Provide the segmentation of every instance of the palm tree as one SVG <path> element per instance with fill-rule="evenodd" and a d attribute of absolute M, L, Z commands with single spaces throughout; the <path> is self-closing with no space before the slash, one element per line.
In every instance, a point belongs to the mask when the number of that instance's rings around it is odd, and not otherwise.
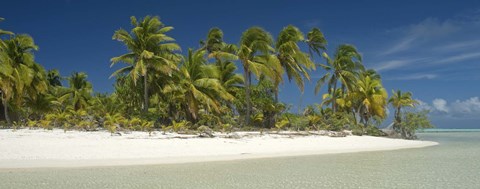
<path fill-rule="evenodd" d="M 327 82 L 328 84 L 328 93 L 333 94 L 337 89 L 337 84 L 340 80 L 342 92 L 345 93 L 345 90 L 351 91 L 353 86 L 355 83 L 355 79 L 358 71 L 364 69 L 361 60 L 361 56 L 354 46 L 345 44 L 339 46 L 336 51 L 333 60 L 325 53 L 323 53 L 323 56 L 326 60 L 327 64 L 319 64 L 327 73 L 318 80 L 315 89 L 315 94 L 318 94 L 323 85 Z M 332 106 L 332 110 L 335 112 L 337 108 L 336 105 L 335 95 L 331 95 L 333 96 Z"/>
<path fill-rule="evenodd" d="M 118 70 L 111 75 L 115 76 L 121 73 L 128 73 L 136 85 L 139 76 L 142 77 L 144 87 L 143 96 L 144 100 L 143 105 L 143 111 L 148 112 L 149 95 L 148 91 L 149 89 L 148 83 L 149 81 L 148 73 L 154 70 L 161 73 L 166 77 L 171 77 L 172 72 L 177 69 L 176 63 L 181 59 L 174 52 L 181 49 L 177 43 L 173 43 L 174 39 L 164 34 L 174 28 L 166 25 L 165 27 L 158 17 L 146 16 L 140 23 L 133 15 L 131 18 L 131 23 L 133 27 L 130 33 L 123 29 L 118 30 L 113 34 L 113 39 L 123 42 L 127 47 L 130 52 L 111 59 L 113 65 L 119 62 L 123 62 L 129 65 Z"/>
<path fill-rule="evenodd" d="M 313 57 L 313 52 L 314 52 L 319 56 L 321 56 L 321 51 L 325 51 L 326 49 L 327 41 L 324 36 L 322 32 L 318 28 L 314 28 L 309 32 L 307 34 L 307 38 L 306 42 L 309 48 L 309 52 L 311 57 Z"/>
<path fill-rule="evenodd" d="M 238 69 L 234 62 L 228 61 L 224 61 L 217 64 L 216 65 L 218 72 L 219 72 L 217 78 L 226 91 L 231 94 L 234 95 L 237 90 L 243 86 L 240 85 L 244 84 L 244 79 L 242 75 L 234 72 Z"/>
<path fill-rule="evenodd" d="M 262 75 L 264 75 L 276 82 L 280 81 L 282 73 L 280 73 L 281 69 L 281 66 L 278 60 L 273 53 L 274 49 L 272 46 L 273 40 L 270 34 L 261 28 L 257 27 L 253 27 L 246 30 L 242 35 L 240 41 L 239 49 L 237 55 L 241 62 L 244 69 L 245 87 L 246 113 L 245 122 L 246 126 L 250 124 L 250 119 L 252 107 L 250 96 L 250 88 L 252 81 L 252 73 L 258 78 Z"/>
<path fill-rule="evenodd" d="M 116 93 L 114 93 L 110 95 L 105 94 L 97 93 L 89 102 L 91 105 L 90 109 L 99 117 L 104 117 L 107 113 L 114 114 L 119 113 L 123 111 L 124 110 L 124 106 L 123 105 L 119 100 Z"/>
<path fill-rule="evenodd" d="M 89 104 L 89 100 L 91 96 L 92 90 L 92 85 L 87 80 L 87 74 L 86 74 L 82 72 L 74 72 L 71 76 L 67 78 L 69 84 L 69 88 L 65 88 L 62 97 L 59 98 L 60 101 L 63 102 L 66 100 L 70 101 L 74 111 L 80 110 L 81 109 L 85 109 Z"/>
<path fill-rule="evenodd" d="M 223 41 L 223 33 L 221 29 L 217 28 L 212 28 L 208 33 L 206 41 L 200 41 L 203 47 L 199 50 L 206 50 L 209 58 L 213 57 L 216 61 L 215 63 L 219 72 L 218 79 L 222 85 L 229 93 L 233 95 L 236 89 L 240 88 L 240 85 L 244 83 L 244 79 L 241 74 L 236 74 L 235 72 L 237 68 L 233 61 L 238 60 L 238 56 L 236 54 L 238 50 L 236 46 L 232 44 L 228 44 Z"/>
<path fill-rule="evenodd" d="M 206 51 L 203 50 L 194 51 L 190 48 L 188 54 L 184 59 L 185 59 L 181 66 L 174 84 L 182 89 L 185 102 L 187 109 L 187 116 L 194 124 L 198 119 L 198 114 L 199 110 L 202 105 L 208 110 L 212 110 L 219 113 L 221 104 L 219 100 L 231 101 L 234 97 L 229 93 L 225 89 L 217 78 L 218 70 L 215 65 L 207 65 L 205 58 Z"/>
<path fill-rule="evenodd" d="M 45 72 L 41 66 L 34 62 L 34 58 L 33 51 L 37 50 L 38 48 L 31 37 L 27 35 L 22 34 L 20 35 L 16 35 L 6 40 L 1 41 L 0 46 L 0 89 L 6 122 L 7 121 L 10 125 L 11 121 L 8 114 L 8 108 L 10 100 L 14 100 L 15 104 L 19 105 L 23 101 L 25 96 L 34 97 L 36 95 L 45 91 L 47 87 L 44 76 Z"/>
<path fill-rule="evenodd" d="M 310 80 L 310 76 L 308 71 L 315 69 L 315 65 L 307 54 L 301 51 L 298 43 L 305 41 L 303 33 L 297 28 L 291 25 L 290 25 L 282 29 L 277 39 L 275 47 L 277 53 L 277 57 L 286 73 L 289 81 L 294 80 L 299 88 L 303 93 L 304 87 L 304 79 Z M 275 100 L 278 101 L 278 84 L 275 88 Z M 311 45 L 316 47 L 314 43 Z"/>
<path fill-rule="evenodd" d="M 388 95 L 381 82 L 381 80 L 373 79 L 369 76 L 360 76 L 357 81 L 355 87 L 355 91 L 353 91 L 353 94 L 360 103 L 358 108 L 361 118 L 364 122 L 365 126 L 367 125 L 370 118 L 374 116 L 377 116 L 383 120 L 386 116 L 386 108 Z"/>
<path fill-rule="evenodd" d="M 395 110 L 395 121 L 393 127 L 396 131 L 402 130 L 402 136 L 406 135 L 405 134 L 404 130 L 400 128 L 401 122 L 401 108 L 404 107 L 409 107 L 407 106 L 413 107 L 418 103 L 416 100 L 412 99 L 412 93 L 410 92 L 403 93 L 399 90 L 395 91 L 391 90 L 393 95 L 388 101 L 388 103 L 392 105 L 392 106 Z"/>
<path fill-rule="evenodd" d="M 214 52 L 221 51 L 226 44 L 224 43 L 223 38 L 223 31 L 220 29 L 215 27 L 210 29 L 207 35 L 207 39 L 205 41 L 201 41 L 200 43 L 202 46 L 203 47 L 199 50 L 208 50 L 206 51 L 210 54 Z"/>
<path fill-rule="evenodd" d="M 143 85 L 136 85 L 131 77 L 128 77 L 128 75 L 123 75 L 117 76 L 116 81 L 114 85 L 115 91 L 115 93 L 120 102 L 124 104 L 126 107 L 126 113 L 131 114 L 135 113 L 136 112 L 140 112 L 142 107 L 143 101 L 142 93 L 143 89 Z"/>
<path fill-rule="evenodd" d="M 39 119 L 46 113 L 53 110 L 56 99 L 53 95 L 47 93 L 45 94 L 40 94 L 38 95 L 34 98 L 29 98 L 31 97 L 26 98 L 25 104 L 29 113 L 30 116 L 34 119 Z"/>
<path fill-rule="evenodd" d="M 62 77 L 60 75 L 59 71 L 56 69 L 52 69 L 47 72 L 47 80 L 50 86 L 56 87 L 57 86 L 62 86 L 61 79 L 62 81 Z"/>

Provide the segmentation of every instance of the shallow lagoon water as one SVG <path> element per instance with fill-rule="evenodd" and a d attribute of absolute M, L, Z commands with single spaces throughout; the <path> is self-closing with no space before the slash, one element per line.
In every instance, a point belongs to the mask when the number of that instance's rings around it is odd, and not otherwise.
<path fill-rule="evenodd" d="M 129 166 L 109 167 L 37 169 L 20 169 L 0 170 L 0 188 L 478 188 L 480 184 L 480 132 L 436 132 L 419 134 L 420 139 L 425 140 L 438 141 L 440 145 L 424 148 L 387 151 L 355 153 L 260 159 L 166 165 Z"/>

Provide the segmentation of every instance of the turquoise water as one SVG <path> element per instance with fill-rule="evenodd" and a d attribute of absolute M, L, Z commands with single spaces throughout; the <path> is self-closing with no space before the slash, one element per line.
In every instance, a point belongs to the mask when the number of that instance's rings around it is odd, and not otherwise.
<path fill-rule="evenodd" d="M 426 148 L 376 152 L 371 152 L 280 158 L 217 162 L 170 165 L 133 166 L 92 168 L 0 170 L 0 188 L 480 188 L 480 132 L 435 132 L 433 133 L 422 133 L 418 136 L 423 140 L 438 141 L 440 145 Z"/>
<path fill-rule="evenodd" d="M 426 129 L 418 131 L 419 133 L 430 132 L 480 132 L 480 129 L 438 129 L 435 128 L 431 129 Z"/>

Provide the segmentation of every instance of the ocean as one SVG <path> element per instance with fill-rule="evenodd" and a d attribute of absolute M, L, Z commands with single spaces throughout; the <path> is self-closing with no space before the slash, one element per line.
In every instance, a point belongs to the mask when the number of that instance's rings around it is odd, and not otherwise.
<path fill-rule="evenodd" d="M 420 140 L 439 141 L 439 145 L 425 148 L 370 152 L 319 155 L 295 157 L 272 158 L 215 162 L 160 165 L 127 166 L 109 167 L 74 168 L 4 169 L 0 171 L 0 188 L 480 188 L 480 130 L 440 130 L 427 130 L 418 134 Z"/>

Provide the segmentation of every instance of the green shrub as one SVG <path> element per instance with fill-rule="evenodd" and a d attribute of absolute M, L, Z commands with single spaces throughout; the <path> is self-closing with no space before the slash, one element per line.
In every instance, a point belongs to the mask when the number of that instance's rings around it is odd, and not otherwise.
<path fill-rule="evenodd" d="M 230 133 L 232 131 L 233 127 L 231 124 L 227 123 L 223 124 L 220 124 L 222 132 L 226 133 Z"/>
<path fill-rule="evenodd" d="M 46 130 L 52 130 L 53 128 L 53 126 L 52 121 L 51 121 L 47 119 L 42 119 L 44 120 L 40 120 L 39 123 L 40 127 L 41 127 Z"/>
<path fill-rule="evenodd" d="M 210 127 L 203 125 L 197 128 L 197 132 L 198 132 L 200 136 L 204 136 L 213 137 L 214 135 L 213 136 L 213 131 Z"/>
<path fill-rule="evenodd" d="M 38 123 L 38 121 L 34 120 L 30 120 L 30 118 L 27 122 L 27 127 L 28 125 L 29 129 L 34 129 L 32 128 L 37 127 Z"/>
<path fill-rule="evenodd" d="M 386 134 L 375 126 L 371 125 L 368 125 L 366 129 L 365 130 L 366 134 L 370 136 L 386 136 Z"/>
<path fill-rule="evenodd" d="M 152 132 L 153 131 L 154 123 L 153 121 L 142 120 L 141 125 L 142 132 L 143 131 L 147 131 L 149 134 L 150 137 Z"/>
<path fill-rule="evenodd" d="M 403 115 L 402 119 L 402 123 L 400 125 L 402 137 L 408 139 L 416 139 L 416 137 L 415 132 L 419 129 L 431 128 L 435 127 L 433 126 L 428 118 L 427 114 L 429 113 L 426 109 L 425 111 L 415 112 L 407 112 Z"/>
<path fill-rule="evenodd" d="M 279 121 L 280 122 L 275 123 L 275 128 L 276 126 L 277 132 L 278 132 L 283 129 L 289 125 L 290 125 L 290 121 L 287 119 L 283 119 Z"/>
<path fill-rule="evenodd" d="M 364 129 L 364 128 L 363 124 L 355 124 L 357 125 L 353 125 L 351 129 L 352 129 L 352 134 L 354 135 L 361 136 L 365 134 Z"/>
<path fill-rule="evenodd" d="M 173 120 L 172 125 L 168 126 L 163 126 L 162 128 L 163 134 L 164 134 L 169 131 L 177 132 L 178 133 L 182 133 L 187 131 L 191 123 L 185 120 L 183 120 L 179 122 L 174 121 Z"/>

